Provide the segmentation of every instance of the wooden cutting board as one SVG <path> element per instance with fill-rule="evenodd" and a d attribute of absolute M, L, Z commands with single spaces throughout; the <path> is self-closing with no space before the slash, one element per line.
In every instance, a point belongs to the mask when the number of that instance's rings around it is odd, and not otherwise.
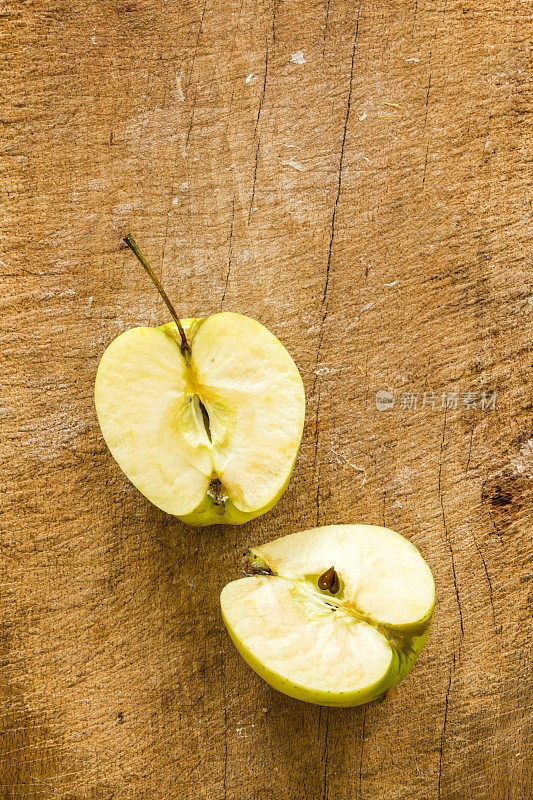
<path fill-rule="evenodd" d="M 0 750 L 0 797 L 10 800 L 167 800 L 523 799 L 531 793 L 531 720 L 530 611 L 533 443 L 531 352 L 527 349 L 533 315 L 531 259 L 531 119 L 528 115 L 530 8 L 527 2 L 385 2 L 205 0 L 5 0 L 0 6 L 1 110 L 2 430 Z M 127 327 L 166 322 L 166 310 L 130 253 L 119 249 L 120 237 L 132 230 L 184 317 L 233 309 L 261 320 L 285 343 L 301 370 L 307 393 L 307 419 L 301 450 L 289 489 L 271 513 L 241 528 L 190 529 L 149 504 L 118 470 L 101 438 L 93 406 L 94 373 L 106 344 Z M 237 655 L 222 625 L 217 601 L 223 585 L 241 573 L 241 554 L 250 545 L 317 524 L 361 521 L 393 527 L 416 544 L 435 572 L 438 596 L 433 632 L 413 672 L 385 702 L 349 710 L 321 709 L 279 695 L 258 679 Z"/>

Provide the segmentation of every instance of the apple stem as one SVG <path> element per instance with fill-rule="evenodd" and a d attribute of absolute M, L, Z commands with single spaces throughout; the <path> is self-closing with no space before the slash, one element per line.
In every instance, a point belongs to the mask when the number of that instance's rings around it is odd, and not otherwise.
<path fill-rule="evenodd" d="M 164 289 L 149 263 L 139 248 L 131 234 L 128 234 L 123 240 L 127 246 L 131 249 L 153 282 L 166 305 L 178 329 L 181 339 L 181 344 L 180 348 L 183 353 L 190 352 L 190 346 L 187 340 L 186 335 L 180 320 L 173 307 Z"/>

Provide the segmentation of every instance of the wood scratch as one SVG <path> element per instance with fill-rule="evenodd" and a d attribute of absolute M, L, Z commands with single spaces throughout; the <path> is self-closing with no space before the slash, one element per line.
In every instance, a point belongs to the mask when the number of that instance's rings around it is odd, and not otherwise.
<path fill-rule="evenodd" d="M 228 108 L 228 112 L 226 120 L 226 124 L 224 133 L 224 137 L 227 141 L 228 137 L 229 126 L 232 120 L 232 115 L 233 103 L 235 91 L 235 86 L 233 86 L 229 104 Z"/>
<path fill-rule="evenodd" d="M 429 144 L 427 144 L 426 149 L 424 165 L 423 174 L 422 185 L 426 184 L 425 183 L 427 165 L 429 146 Z"/>
<path fill-rule="evenodd" d="M 451 687 L 452 670 L 455 670 L 455 651 L 453 654 L 453 665 L 450 666 L 449 676 L 449 680 L 445 698 L 445 708 L 443 726 L 440 742 L 439 774 L 438 777 L 438 798 L 441 799 L 441 783 L 442 771 L 443 749 L 445 739 L 448 713 L 449 699 L 449 695 Z"/>
<path fill-rule="evenodd" d="M 365 738 L 366 714 L 366 710 L 367 708 L 365 704 L 363 707 L 363 722 L 362 726 L 361 747 L 360 757 L 359 764 L 359 796 L 363 797 L 362 796 L 362 778 L 363 758 Z"/>
<path fill-rule="evenodd" d="M 224 646 L 222 648 L 222 679 L 223 691 L 224 713 L 224 748 L 225 752 L 224 757 L 224 763 L 223 784 L 224 798 L 227 798 L 227 782 L 228 760 L 228 731 L 227 708 L 226 685 L 226 671 L 225 667 L 226 661 Z"/>
<path fill-rule="evenodd" d="M 201 16 L 199 28 L 189 74 L 187 85 L 190 86 L 192 79 L 196 57 L 202 32 L 207 0 L 204 0 L 204 3 Z M 198 87 L 198 83 L 196 83 L 195 91 L 192 108 L 191 117 L 187 132 L 185 147 L 187 147 L 189 142 L 190 136 L 192 130 L 196 105 Z"/>
<path fill-rule="evenodd" d="M 486 477 L 482 484 L 481 491 L 481 498 L 482 506 L 486 506 L 486 510 L 490 520 L 495 533 L 500 543 L 502 542 L 501 534 L 496 524 L 488 506 L 485 499 L 485 487 L 489 479 L 490 478 Z"/>
<path fill-rule="evenodd" d="M 453 577 L 459 615 L 461 634 L 463 636 L 464 632 L 461 603 L 460 602 L 456 573 L 454 553 L 449 538 L 445 514 L 443 500 L 442 481 L 441 483 L 442 473 L 443 455 L 447 416 L 447 412 L 445 409 L 443 431 L 440 450 L 438 480 L 438 491 L 446 542 L 450 553 L 451 559 Z"/>
<path fill-rule="evenodd" d="M 337 209 L 341 193 L 345 149 L 351 104 L 356 46 L 358 34 L 361 5 L 360 4 L 357 14 L 352 53 L 349 86 L 346 110 L 344 122 L 338 173 L 337 190 L 332 214 L 330 236 L 326 269 L 326 274 L 320 310 L 322 315 L 315 367 L 318 365 L 323 341 L 324 325 L 327 314 L 327 307 L 326 305 L 332 255 L 335 233 L 335 225 Z M 315 375 L 313 386 L 313 392 L 315 391 L 317 376 Z"/>
<path fill-rule="evenodd" d="M 492 584 L 483 553 L 479 547 L 475 536 L 471 534 L 473 542 L 477 552 L 481 559 L 489 588 L 489 596 L 492 612 L 493 622 L 496 632 L 497 630 L 497 624 L 494 605 L 493 596 L 493 591 Z"/>
<path fill-rule="evenodd" d="M 428 113 L 429 105 L 429 99 L 431 86 L 432 72 L 431 62 L 432 58 L 432 53 L 430 50 L 429 59 L 429 73 L 428 84 L 427 84 L 425 117 L 424 126 L 426 126 L 427 122 Z"/>
<path fill-rule="evenodd" d="M 265 40 L 265 63 L 264 76 L 262 90 L 260 98 L 259 105 L 254 132 L 254 136 L 256 135 L 258 128 L 259 124 L 266 92 L 267 81 L 268 75 L 269 53 L 269 45 L 268 38 L 266 35 Z"/>
<path fill-rule="evenodd" d="M 188 86 L 190 85 L 192 78 L 197 53 L 202 32 L 205 12 L 206 8 L 207 0 L 204 0 L 204 3 L 201 16 L 199 28 L 196 41 L 188 79 Z"/>
<path fill-rule="evenodd" d="M 465 473 L 469 472 L 468 471 L 471 457 L 472 445 L 474 428 L 474 424 L 472 424 L 471 432 L 470 433 L 469 448 L 467 462 L 465 469 Z"/>
<path fill-rule="evenodd" d="M 229 54 L 230 56 L 230 61 L 234 51 L 237 39 L 237 35 L 239 30 L 244 2 L 244 0 L 241 0 L 237 21 L 235 28 L 231 49 Z"/>
<path fill-rule="evenodd" d="M 220 307 L 220 311 L 222 309 L 226 294 L 231 270 L 233 251 L 233 231 L 234 227 L 235 207 L 235 196 L 234 194 L 232 204 L 232 211 L 230 227 L 229 242 L 228 263 L 227 272 L 223 294 L 221 300 Z"/>
<path fill-rule="evenodd" d="M 315 441 L 314 464 L 314 469 L 317 483 L 316 498 L 316 524 L 319 525 L 320 517 L 320 470 L 317 463 L 319 439 L 319 422 L 320 400 L 320 386 L 319 388 L 315 419 Z"/>
<path fill-rule="evenodd" d="M 248 225 L 251 219 L 255 194 L 257 176 L 258 164 L 259 152 L 260 148 L 261 136 L 259 137 L 256 150 L 254 171 L 252 191 L 249 209 L 248 220 Z"/>
<path fill-rule="evenodd" d="M 329 17 L 330 5 L 331 0 L 328 0 L 327 5 L 325 16 L 325 20 L 323 38 L 323 47 L 322 52 L 323 58 L 325 55 L 326 40 L 328 28 L 328 21 Z"/>
<path fill-rule="evenodd" d="M 327 800 L 328 793 L 327 779 L 328 757 L 328 743 L 329 721 L 329 708 L 325 707 L 326 721 L 325 731 L 324 748 L 324 764 L 323 787 L 323 800 Z"/>
<path fill-rule="evenodd" d="M 192 109 L 191 115 L 186 137 L 185 147 L 188 147 L 190 137 L 193 126 L 195 112 L 196 104 L 198 89 L 198 82 L 195 87 L 195 91 L 193 100 Z"/>
<path fill-rule="evenodd" d="M 337 210 L 341 192 L 345 148 L 347 133 L 351 104 L 356 46 L 358 33 L 360 9 L 359 6 L 356 23 L 356 28 L 353 45 L 349 86 L 346 111 L 344 122 L 338 173 L 337 191 L 332 214 L 329 246 L 326 273 L 326 278 L 322 298 L 321 309 L 323 309 L 326 303 L 329 280 L 332 252 L 335 234 L 335 223 Z"/>
<path fill-rule="evenodd" d="M 168 238 L 169 228 L 170 213 L 172 208 L 173 193 L 173 186 L 171 182 L 169 198 L 169 202 L 167 208 L 165 223 L 165 230 L 163 247 L 161 261 L 161 276 L 163 276 L 163 266 L 164 268 L 166 250 Z"/>

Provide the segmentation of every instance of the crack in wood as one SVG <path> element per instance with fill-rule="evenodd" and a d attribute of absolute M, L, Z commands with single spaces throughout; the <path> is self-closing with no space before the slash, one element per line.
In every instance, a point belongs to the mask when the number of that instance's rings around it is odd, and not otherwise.
<path fill-rule="evenodd" d="M 222 310 L 223 304 L 225 299 L 230 275 L 231 271 L 233 250 L 233 235 L 235 212 L 235 195 L 233 195 L 232 206 L 232 211 L 230 227 L 229 239 L 229 243 L 228 262 L 227 271 L 224 288 L 220 304 L 220 310 Z"/>
<path fill-rule="evenodd" d="M 446 732 L 447 721 L 448 713 L 449 697 L 451 686 L 452 673 L 455 669 L 455 651 L 453 654 L 453 667 L 450 665 L 448 685 L 445 698 L 445 706 L 443 726 L 441 735 L 439 752 L 440 752 L 439 762 L 438 785 L 438 798 L 440 800 L 441 796 L 442 761 L 443 759 L 443 750 Z"/>
<path fill-rule="evenodd" d="M 326 720 L 325 725 L 324 748 L 323 763 L 324 761 L 323 782 L 323 800 L 327 800 L 328 795 L 329 793 L 327 780 L 328 764 L 328 744 L 329 722 L 329 708 L 325 707 L 325 712 Z M 322 707 L 321 712 L 322 714 Z"/>
<path fill-rule="evenodd" d="M 323 44 L 322 55 L 324 58 L 325 54 L 326 40 L 328 28 L 328 21 L 329 17 L 330 5 L 331 0 L 328 0 L 327 5 L 325 16 L 325 20 L 323 38 Z"/>
<path fill-rule="evenodd" d="M 341 193 L 345 148 L 351 104 L 356 46 L 358 34 L 361 5 L 360 5 L 357 12 L 356 25 L 352 50 L 350 74 L 348 93 L 346 111 L 344 119 L 343 132 L 339 162 L 337 190 L 332 215 L 330 237 L 329 242 L 325 281 L 320 309 L 322 315 L 317 353 L 315 363 L 315 376 L 313 384 L 313 391 L 314 393 L 317 379 L 316 370 L 318 366 L 323 340 L 324 331 L 323 328 L 325 320 L 327 316 L 327 305 L 326 305 L 332 255 L 335 233 L 335 224 L 337 209 Z"/>
<path fill-rule="evenodd" d="M 200 40 L 203 28 L 204 17 L 207 3 L 207 0 L 204 0 L 203 8 L 202 10 L 199 27 L 192 59 L 191 63 L 191 67 L 188 78 L 187 85 L 189 86 L 191 82 L 194 70 L 195 62 Z"/>
<path fill-rule="evenodd" d="M 254 137 L 257 133 L 261 115 L 266 92 L 267 81 L 268 77 L 269 53 L 269 47 L 268 36 L 265 36 L 265 67 L 264 72 L 263 83 L 256 120 L 254 131 Z"/>
<path fill-rule="evenodd" d="M 362 798 L 362 783 L 363 763 L 363 759 L 365 739 L 366 715 L 367 707 L 366 704 L 363 708 L 363 721 L 362 726 L 361 747 L 359 763 L 359 793 Z"/>
<path fill-rule="evenodd" d="M 320 392 L 320 386 L 319 388 L 315 419 L 315 440 L 314 463 L 314 470 L 317 484 L 316 495 L 316 525 L 319 526 L 320 512 L 320 468 L 318 464 L 319 429 Z"/>
<path fill-rule="evenodd" d="M 258 165 L 259 153 L 261 140 L 261 136 L 259 136 L 256 149 L 254 170 L 252 192 L 250 202 L 248 217 L 248 224 L 250 224 L 252 214 L 253 210 L 253 206 L 255 195 Z"/>
<path fill-rule="evenodd" d="M 458 606 L 461 635 L 462 637 L 464 634 L 463 619 L 456 575 L 454 552 L 449 538 L 443 501 L 443 495 L 441 482 L 442 472 L 443 454 L 446 426 L 447 416 L 447 412 L 445 409 L 443 431 L 440 450 L 438 480 L 438 491 L 442 516 L 445 538 L 450 554 L 455 592 Z"/>

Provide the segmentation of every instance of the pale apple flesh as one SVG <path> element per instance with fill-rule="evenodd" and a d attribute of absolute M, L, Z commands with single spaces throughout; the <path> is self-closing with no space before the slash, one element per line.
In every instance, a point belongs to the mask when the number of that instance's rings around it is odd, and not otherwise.
<path fill-rule="evenodd" d="M 102 433 L 115 460 L 136 487 L 158 507 L 192 525 L 239 524 L 262 514 L 275 504 L 286 488 L 299 447 L 305 414 L 305 395 L 299 371 L 283 345 L 261 324 L 240 314 L 222 313 L 203 319 L 182 320 L 191 351 L 182 352 L 174 322 L 158 328 L 138 327 L 121 334 L 107 347 L 98 369 L 95 388 L 95 402 Z"/>
<path fill-rule="evenodd" d="M 272 687 L 293 697 L 324 706 L 354 706 L 376 699 L 401 681 L 412 667 L 428 636 L 435 602 L 435 587 L 430 569 L 418 551 L 407 539 L 388 529 L 365 525 L 340 525 L 323 527 L 286 536 L 250 551 L 249 558 L 252 570 L 259 573 L 232 582 L 225 586 L 221 595 L 222 615 L 230 636 L 246 662 Z M 339 588 L 335 594 L 319 588 L 318 579 L 333 565 L 338 576 Z"/>

